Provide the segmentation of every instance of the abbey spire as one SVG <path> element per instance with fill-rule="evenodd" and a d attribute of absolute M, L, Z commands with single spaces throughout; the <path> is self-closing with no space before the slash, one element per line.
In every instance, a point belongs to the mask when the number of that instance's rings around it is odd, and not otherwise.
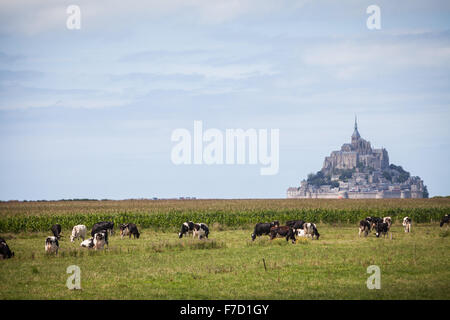
<path fill-rule="evenodd" d="M 359 139 L 360 137 L 360 135 L 357 128 L 357 119 L 355 114 L 355 118 L 354 131 L 352 135 L 352 141 L 355 140 Z"/>

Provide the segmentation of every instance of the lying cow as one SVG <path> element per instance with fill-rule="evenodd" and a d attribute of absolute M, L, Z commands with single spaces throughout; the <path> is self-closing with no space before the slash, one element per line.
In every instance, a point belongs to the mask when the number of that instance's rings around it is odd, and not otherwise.
<path fill-rule="evenodd" d="M 389 226 L 388 223 L 380 222 L 376 225 L 375 229 L 376 231 L 376 237 L 378 237 L 382 234 L 384 238 L 385 237 L 389 230 Z"/>
<path fill-rule="evenodd" d="M 361 237 L 361 235 L 363 232 L 365 237 L 366 236 L 369 234 L 371 227 L 370 228 L 370 223 L 366 220 L 361 220 L 359 224 L 359 237 Z"/>
<path fill-rule="evenodd" d="M 270 229 L 270 240 L 272 240 L 278 236 L 281 237 L 285 237 L 287 241 L 291 240 L 294 245 L 296 241 L 295 234 L 295 230 L 288 226 L 275 226 Z"/>
<path fill-rule="evenodd" d="M 404 216 L 403 221 L 402 225 L 404 226 L 405 233 L 407 233 L 411 232 L 412 220 L 410 217 L 405 217 Z"/>
<path fill-rule="evenodd" d="M 124 236 L 129 235 L 129 237 L 130 239 L 132 234 L 134 238 L 138 238 L 139 239 L 140 234 L 138 231 L 137 226 L 133 223 L 127 223 L 129 224 L 124 224 L 120 225 L 120 233 L 122 240 Z"/>
<path fill-rule="evenodd" d="M 61 237 L 61 226 L 60 224 L 56 224 L 51 227 L 51 230 L 54 236 L 55 237 L 59 240 Z"/>
<path fill-rule="evenodd" d="M 253 242 L 256 238 L 256 236 L 260 237 L 262 235 L 269 235 L 272 227 L 279 227 L 279 223 L 278 221 L 274 221 L 270 223 L 257 223 L 255 226 L 254 231 L 251 235 L 252 240 Z"/>
<path fill-rule="evenodd" d="M 179 233 L 179 238 L 182 238 L 184 234 L 185 236 L 188 234 L 193 234 L 194 228 L 194 223 L 191 221 L 187 221 L 182 224 L 181 229 Z"/>
<path fill-rule="evenodd" d="M 84 225 L 77 225 L 73 227 L 71 236 L 70 237 L 70 241 L 73 242 L 74 242 L 74 238 L 75 239 L 81 238 L 83 242 L 84 241 L 86 237 L 87 233 L 87 227 Z"/>
<path fill-rule="evenodd" d="M 450 218 L 448 214 L 447 214 L 441 219 L 440 226 L 441 227 L 445 224 L 447 224 L 447 228 L 449 226 L 450 222 Z"/>
<path fill-rule="evenodd" d="M 103 230 L 105 230 L 109 231 L 110 235 L 113 235 L 114 233 L 114 223 L 112 222 L 106 222 L 102 221 L 104 222 L 99 222 L 97 223 L 92 227 L 91 236 L 94 237 L 94 234 L 99 232 Z"/>
<path fill-rule="evenodd" d="M 286 222 L 286 226 L 288 226 L 294 229 L 295 230 L 299 229 L 303 229 L 303 226 L 305 222 L 302 220 L 291 220 Z"/>
<path fill-rule="evenodd" d="M 209 233 L 209 229 L 207 225 L 203 223 L 196 224 L 195 222 L 193 232 L 193 237 L 194 239 L 196 235 L 200 239 L 202 239 L 204 237 L 208 238 Z"/>
<path fill-rule="evenodd" d="M 13 257 L 14 256 L 14 252 L 11 252 L 11 251 L 5 240 L 2 238 L 0 238 L 0 259 L 8 259 Z"/>
<path fill-rule="evenodd" d="M 46 238 L 45 245 L 45 252 L 49 253 L 53 253 L 57 254 L 59 249 L 59 245 L 58 238 L 55 236 L 50 236 Z"/>
<path fill-rule="evenodd" d="M 95 250 L 102 249 L 104 248 L 105 244 L 108 244 L 107 238 L 108 234 L 108 230 L 104 230 L 94 234 L 93 239 L 93 247 Z"/>
<path fill-rule="evenodd" d="M 318 232 L 316 225 L 313 223 L 304 223 L 303 228 L 305 231 L 305 235 L 307 236 L 311 236 L 311 239 L 314 239 L 315 236 L 317 241 L 318 240 L 320 236 L 320 234 Z"/>
<path fill-rule="evenodd" d="M 81 242 L 80 246 L 83 247 L 89 248 L 93 248 L 94 246 L 94 239 L 92 238 L 88 238 L 90 239 L 87 239 Z"/>

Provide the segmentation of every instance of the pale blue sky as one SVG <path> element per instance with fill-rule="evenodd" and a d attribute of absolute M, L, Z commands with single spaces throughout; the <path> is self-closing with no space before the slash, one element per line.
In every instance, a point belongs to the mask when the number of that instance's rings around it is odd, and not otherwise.
<path fill-rule="evenodd" d="M 200 198 L 284 198 L 287 187 L 298 185 L 308 173 L 320 170 L 324 157 L 350 139 L 356 113 L 361 135 L 376 147 L 387 147 L 391 161 L 423 179 L 431 195 L 450 195 L 449 145 L 450 97 L 450 3 L 446 1 L 294 1 L 237 0 L 99 1 L 46 1 L 2 1 L 0 6 L 0 200 L 17 199 L 107 198 L 111 199 L 192 196 Z M 280 129 L 280 167 L 277 176 L 259 176 L 259 165 L 188 165 L 175 166 L 170 159 L 172 130 L 179 128 L 193 129 L 193 120 L 202 120 L 205 128 Z M 81 30 L 68 30 L 66 8 L 72 4 L 80 5 L 82 15 Z M 381 30 L 368 30 L 366 9 L 371 3 L 381 7 Z"/>

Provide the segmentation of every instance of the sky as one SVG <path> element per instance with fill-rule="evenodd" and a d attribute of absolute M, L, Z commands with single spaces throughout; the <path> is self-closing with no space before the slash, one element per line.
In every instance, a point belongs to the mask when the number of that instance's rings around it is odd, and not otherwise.
<path fill-rule="evenodd" d="M 360 134 L 376 148 L 386 147 L 391 162 L 422 178 L 431 196 L 450 194 L 450 170 L 448 165 L 450 153 L 450 3 L 446 1 L 384 1 L 344 0 L 340 1 L 196 0 L 136 1 L 90 0 L 0 1 L 0 200 L 25 200 L 81 198 L 105 199 L 195 197 L 200 198 L 285 198 L 287 187 L 296 186 L 310 173 L 321 169 L 324 158 L 350 140 L 356 114 Z M 170 156 L 175 143 L 170 139 L 174 130 L 184 128 L 192 132 L 195 120 L 202 121 L 204 129 L 279 129 L 279 171 L 272 175 L 260 175 L 260 165 L 174 164 Z M 69 5 L 78 5 L 81 13 L 81 28 L 72 30 L 66 27 Z M 366 11 L 371 4 L 380 7 L 381 29 L 368 29 L 366 22 L 370 15 Z"/>

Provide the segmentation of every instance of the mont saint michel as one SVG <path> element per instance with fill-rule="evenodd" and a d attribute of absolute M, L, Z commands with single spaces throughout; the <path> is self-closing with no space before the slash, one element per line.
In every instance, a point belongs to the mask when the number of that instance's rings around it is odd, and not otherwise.
<path fill-rule="evenodd" d="M 343 144 L 340 151 L 332 151 L 329 157 L 325 157 L 322 169 L 315 174 L 309 174 L 306 180 L 301 181 L 300 187 L 290 187 L 287 191 L 287 198 L 320 198 L 337 199 L 341 198 L 360 199 L 405 198 L 428 198 L 428 190 L 419 176 L 412 176 L 400 166 L 389 164 L 389 158 L 387 150 L 383 148 L 379 149 L 372 148 L 370 142 L 363 139 L 358 131 L 357 122 L 355 117 L 354 131 L 351 137 L 351 142 Z"/>

